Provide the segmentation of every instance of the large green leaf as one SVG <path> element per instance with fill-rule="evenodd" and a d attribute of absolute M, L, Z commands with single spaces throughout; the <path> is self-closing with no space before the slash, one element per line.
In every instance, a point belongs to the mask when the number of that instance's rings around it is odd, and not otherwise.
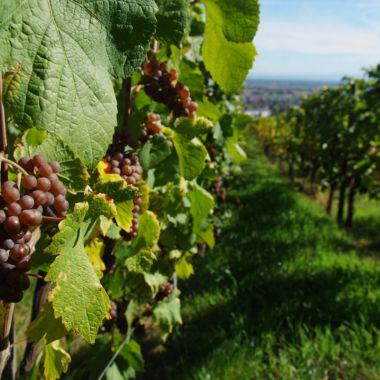
<path fill-rule="evenodd" d="M 245 79 L 253 63 L 254 58 L 257 54 L 252 42 L 257 30 L 258 25 L 259 9 L 257 0 L 240 0 L 236 1 L 222 0 L 211 0 L 205 2 L 206 6 L 206 18 L 205 37 L 202 52 L 205 65 L 215 81 L 228 92 L 234 92 L 238 90 Z"/>
<path fill-rule="evenodd" d="M 181 315 L 180 311 L 181 307 L 179 298 L 178 297 L 178 291 L 175 291 L 163 300 L 156 305 L 153 310 L 153 316 L 155 320 L 159 325 L 163 332 L 167 334 L 171 332 L 175 324 L 182 323 Z"/>
<path fill-rule="evenodd" d="M 182 39 L 188 27 L 190 18 L 188 10 L 189 8 L 189 0 L 156 0 L 159 10 L 157 14 L 157 30 L 156 35 L 159 40 L 179 46 Z"/>
<path fill-rule="evenodd" d="M 6 107 L 17 123 L 24 128 L 35 126 L 60 136 L 71 149 L 91 170 L 103 155 L 112 139 L 112 132 L 117 123 L 116 116 L 116 101 L 110 74 L 125 76 L 131 74 L 141 63 L 145 57 L 149 39 L 155 30 L 157 6 L 153 0 L 106 0 L 102 1 L 78 0 L 3 0 L 0 6 L 0 62 L 7 66 L 2 70 L 10 72 L 6 79 L 5 100 Z"/>
<path fill-rule="evenodd" d="M 46 277 L 46 281 L 51 281 L 55 284 L 49 295 L 49 299 L 53 305 L 55 318 L 61 317 L 64 325 L 68 330 L 73 330 L 81 335 L 86 341 L 94 342 L 104 318 L 108 316 L 109 304 L 109 299 L 94 270 L 84 248 L 86 235 L 94 221 L 94 214 L 89 212 L 89 207 L 87 203 L 77 204 L 73 212 L 59 226 L 59 233 L 55 235 L 51 244 L 46 250 L 57 255 Z"/>
<path fill-rule="evenodd" d="M 206 229 L 202 228 L 209 214 L 214 206 L 214 199 L 211 194 L 197 184 L 193 184 L 191 189 L 188 194 L 188 196 L 191 202 L 191 206 L 190 211 L 193 218 L 193 229 L 195 233 L 197 233 L 202 230 Z"/>
<path fill-rule="evenodd" d="M 226 40 L 238 43 L 247 42 L 251 42 L 257 31 L 259 23 L 259 14 L 260 12 L 258 0 L 208 0 L 205 2 L 207 11 L 207 17 L 212 19 L 221 29 Z"/>

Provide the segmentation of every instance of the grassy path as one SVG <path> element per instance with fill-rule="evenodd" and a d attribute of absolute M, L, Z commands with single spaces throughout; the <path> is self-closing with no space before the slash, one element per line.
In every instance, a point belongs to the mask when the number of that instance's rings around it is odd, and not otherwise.
<path fill-rule="evenodd" d="M 233 209 L 231 217 L 226 219 L 226 225 L 217 248 L 204 259 L 196 261 L 196 274 L 188 284 L 182 284 L 184 324 L 169 343 L 167 352 L 149 360 L 145 380 L 246 380 L 279 379 L 283 380 L 348 379 L 380 379 L 380 262 L 357 253 L 351 237 L 327 218 L 322 210 L 305 197 L 295 192 L 290 184 L 259 151 L 254 142 L 250 140 L 249 159 L 230 199 Z M 242 207 L 234 206 L 233 199 L 237 195 L 241 201 Z"/>

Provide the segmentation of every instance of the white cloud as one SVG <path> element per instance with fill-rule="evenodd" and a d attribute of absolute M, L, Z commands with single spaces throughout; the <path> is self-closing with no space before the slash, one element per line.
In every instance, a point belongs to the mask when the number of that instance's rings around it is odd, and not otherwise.
<path fill-rule="evenodd" d="M 329 54 L 360 55 L 375 59 L 380 59 L 380 28 L 378 24 L 373 23 L 362 26 L 353 25 L 335 20 L 318 19 L 318 16 L 311 18 L 305 15 L 302 19 L 294 20 L 266 20 L 263 18 L 260 28 L 255 40 L 256 45 L 261 54 L 265 54 L 265 52 L 291 52 L 312 54 L 331 55 Z"/>

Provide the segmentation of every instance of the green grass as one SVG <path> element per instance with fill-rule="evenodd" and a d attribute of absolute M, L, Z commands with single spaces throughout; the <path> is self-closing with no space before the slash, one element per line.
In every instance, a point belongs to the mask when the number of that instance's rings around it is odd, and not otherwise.
<path fill-rule="evenodd" d="M 325 215 L 322 209 L 294 190 L 292 186 L 260 152 L 253 140 L 249 140 L 249 159 L 233 187 L 226 210 L 233 208 L 232 214 L 225 218 L 222 236 L 214 252 L 209 253 L 206 259 L 199 259 L 195 262 L 196 274 L 189 282 L 179 284 L 183 294 L 183 324 L 168 342 L 166 353 L 147 359 L 147 372 L 140 379 L 159 380 L 246 380 L 279 379 L 283 380 L 346 379 L 380 379 L 380 263 L 358 251 L 354 238 Z M 367 213 L 358 211 L 358 221 L 373 213 L 373 227 L 380 224 L 380 215 L 371 208 Z M 234 200 L 240 198 L 240 207 Z"/>

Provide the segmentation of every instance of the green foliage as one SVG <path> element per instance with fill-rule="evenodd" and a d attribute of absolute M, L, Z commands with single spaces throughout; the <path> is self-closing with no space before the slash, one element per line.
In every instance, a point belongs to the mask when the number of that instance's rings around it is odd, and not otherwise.
<path fill-rule="evenodd" d="M 63 218 L 55 217 L 56 205 L 45 206 L 41 235 L 33 253 L 31 275 L 45 280 L 48 287 L 48 299 L 27 329 L 26 335 L 33 348 L 40 347 L 31 378 L 95 379 L 103 374 L 108 379 L 132 379 L 145 368 L 139 342 L 134 339 L 142 328 L 148 340 L 155 336 L 161 344 L 181 321 L 179 291 L 175 285 L 175 278 L 188 279 L 194 274 L 193 258 L 207 246 L 213 248 L 215 244 L 214 225 L 218 218 L 214 211 L 218 198 L 215 181 L 233 170 L 232 156 L 236 159 L 242 132 L 250 121 L 242 116 L 239 90 L 256 54 L 252 41 L 257 29 L 259 12 L 257 0 L 245 2 L 209 1 L 204 6 L 185 0 L 113 0 L 95 1 L 73 0 L 4 0 L 0 6 L 0 67 L 4 82 L 4 100 L 8 129 L 16 139 L 14 147 L 6 154 L 17 161 L 25 156 L 41 155 L 48 161 L 59 161 L 61 169 L 58 175 L 68 191 L 69 210 Z M 16 164 L 9 176 L 18 180 Z M 56 197 L 54 187 L 48 190 Z"/>
<path fill-rule="evenodd" d="M 71 360 L 69 354 L 60 347 L 58 340 L 45 346 L 44 361 L 44 375 L 47 380 L 56 380 L 60 378 L 62 374 L 67 372 L 70 361 Z"/>
<path fill-rule="evenodd" d="M 156 33 L 158 40 L 179 46 L 184 36 L 190 20 L 189 7 L 189 0 L 156 0 L 159 9 L 157 15 L 157 29 Z"/>
<path fill-rule="evenodd" d="M 348 232 L 337 227 L 316 204 L 302 194 L 296 193 L 292 185 L 262 153 L 255 140 L 247 136 L 249 160 L 245 163 L 226 206 L 232 214 L 224 219 L 222 237 L 214 252 L 204 260 L 193 261 L 197 273 L 183 289 L 181 297 L 183 322 L 186 327 L 174 337 L 167 351 L 147 365 L 147 377 L 179 380 L 202 379 L 287 379 L 312 380 L 318 378 L 355 379 L 362 378 L 376 380 L 379 372 L 380 334 L 378 318 L 380 307 L 380 269 L 378 265 L 379 245 L 378 224 L 372 226 L 376 244 L 376 256 L 368 256 Z M 367 212 L 373 217 L 373 204 L 367 204 Z M 235 200 L 237 196 L 244 207 L 236 207 Z"/>
<path fill-rule="evenodd" d="M 54 282 L 54 287 L 49 294 L 49 298 L 53 305 L 55 318 L 61 318 L 66 329 L 75 331 L 89 342 L 94 342 L 99 328 L 104 318 L 108 316 L 109 304 L 109 299 L 105 291 L 100 283 L 85 251 L 84 245 L 85 241 L 85 235 L 93 220 L 88 220 L 88 204 L 81 204 L 74 211 L 60 226 L 60 231 L 54 238 L 51 245 L 46 250 L 57 257 L 51 266 L 45 280 Z"/>
<path fill-rule="evenodd" d="M 257 30 L 259 19 L 259 6 L 257 0 L 232 2 L 227 0 L 219 1 L 206 1 L 206 16 L 205 39 L 202 51 L 204 62 L 207 68 L 216 82 L 228 92 L 234 92 L 238 90 L 246 77 L 257 54 L 255 47 L 251 44 Z"/>

